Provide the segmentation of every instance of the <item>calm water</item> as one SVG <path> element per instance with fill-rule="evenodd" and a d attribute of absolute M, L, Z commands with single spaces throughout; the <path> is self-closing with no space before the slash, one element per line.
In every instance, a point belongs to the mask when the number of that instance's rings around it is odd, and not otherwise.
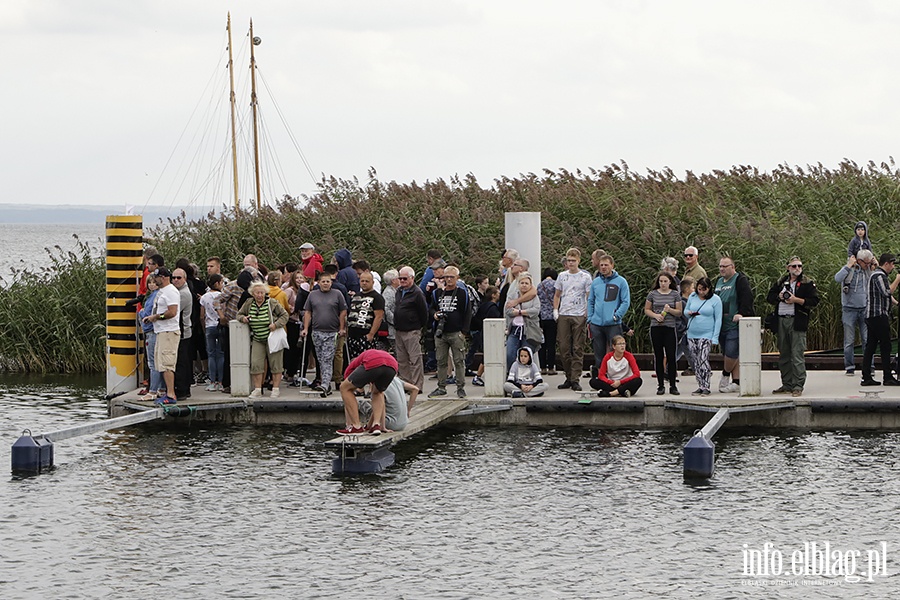
<path fill-rule="evenodd" d="M 8 278 L 12 268 L 22 268 L 37 269 L 45 265 L 47 254 L 44 248 L 49 248 L 58 254 L 54 246 L 59 246 L 64 251 L 73 250 L 77 244 L 73 234 L 99 250 L 104 247 L 105 222 L 101 220 L 96 224 L 18 224 L 0 223 L 0 277 Z"/>
<path fill-rule="evenodd" d="M 828 543 L 843 552 L 876 550 L 886 541 L 888 576 L 852 583 L 841 577 L 807 577 L 816 585 L 815 598 L 888 598 L 900 592 L 897 502 L 900 474 L 897 455 L 898 434 L 808 433 L 719 437 L 718 472 L 710 484 L 693 486 L 683 482 L 679 457 L 688 432 L 607 432 L 585 428 L 550 430 L 519 428 L 441 429 L 397 446 L 397 465 L 381 476 L 338 478 L 330 475 L 330 455 L 321 448 L 329 429 L 306 427 L 255 428 L 188 426 L 168 429 L 146 425 L 57 443 L 55 471 L 25 480 L 8 476 L 0 484 L 0 588 L 1 598 L 135 598 L 160 596 L 206 598 L 331 598 L 357 594 L 374 598 L 644 598 L 653 596 L 731 598 L 772 596 L 755 586 L 779 583 L 776 577 L 743 576 L 745 548 L 762 550 L 767 542 L 788 556 L 808 542 Z M 42 431 L 106 417 L 101 388 L 81 379 L 32 380 L 0 379 L 0 468 L 9 469 L 9 448 L 24 427 Z M 811 591 L 793 576 L 776 589 L 780 597 L 807 597 Z"/>

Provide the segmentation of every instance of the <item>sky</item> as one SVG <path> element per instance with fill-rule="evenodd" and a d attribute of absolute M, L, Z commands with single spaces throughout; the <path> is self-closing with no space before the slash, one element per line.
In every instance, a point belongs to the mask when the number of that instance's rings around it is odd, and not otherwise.
<path fill-rule="evenodd" d="M 214 207 L 230 201 L 228 192 L 204 183 L 210 177 L 231 181 L 230 158 L 222 154 L 228 129 L 226 94 L 216 87 L 226 81 L 226 12 L 231 10 L 240 111 L 249 105 L 247 28 L 253 18 L 258 70 L 272 99 L 259 93 L 267 146 L 264 151 L 270 194 L 312 194 L 321 176 L 365 180 L 371 167 L 382 181 L 420 182 L 473 174 L 485 188 L 499 178 L 553 170 L 599 169 L 624 160 L 635 171 L 671 169 L 679 176 L 750 164 L 768 172 L 779 164 L 836 166 L 842 159 L 880 163 L 895 155 L 900 124 L 897 60 L 900 55 L 900 3 L 888 1 L 817 1 L 489 0 L 210 1 L 132 0 L 4 0 L 0 5 L 0 112 L 3 116 L 0 164 L 0 213 L 3 204 L 143 206 L 196 204 Z M 247 173 L 241 174 L 241 201 L 256 197 Z M 187 150 L 189 141 L 215 150 Z M 249 153 L 241 142 L 242 166 Z"/>

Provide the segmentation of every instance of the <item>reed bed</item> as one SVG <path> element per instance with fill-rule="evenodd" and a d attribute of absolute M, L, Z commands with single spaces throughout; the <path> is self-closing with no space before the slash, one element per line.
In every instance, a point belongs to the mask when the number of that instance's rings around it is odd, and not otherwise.
<path fill-rule="evenodd" d="M 829 170 L 820 164 L 803 168 L 784 165 L 766 173 L 746 165 L 699 175 L 689 172 L 679 178 L 669 169 L 636 174 L 623 162 L 585 172 L 560 169 L 500 178 L 483 188 L 472 175 L 419 183 L 381 182 L 373 169 L 366 181 L 324 178 L 313 197 L 284 198 L 275 206 L 257 212 L 231 211 L 191 221 L 182 216 L 146 232 L 169 261 L 184 255 L 202 265 L 208 256 L 221 256 L 226 273 L 237 274 L 246 253 L 255 253 L 266 266 L 299 260 L 298 245 L 311 240 L 327 260 L 336 249 L 348 247 L 356 259 L 365 258 L 379 271 L 408 263 L 421 272 L 427 249 L 440 248 L 447 259 L 459 263 L 464 278 L 494 274 L 503 244 L 504 211 L 538 211 L 542 213 L 542 263 L 559 269 L 567 247 L 580 247 L 588 270 L 590 252 L 600 247 L 614 255 L 617 270 L 631 283 L 633 303 L 626 320 L 637 330 L 629 345 L 637 352 L 649 351 L 648 322 L 642 311 L 644 299 L 663 256 L 680 256 L 688 244 L 700 248 L 701 263 L 714 278 L 718 257 L 728 253 L 751 279 L 758 315 L 772 310 L 764 301 L 769 285 L 784 273 L 787 258 L 796 253 L 804 260 L 806 274 L 817 281 L 822 301 L 812 320 L 807 342 L 810 349 L 837 348 L 842 342 L 840 291 L 832 276 L 846 261 L 846 248 L 857 220 L 867 220 L 876 253 L 900 249 L 900 234 L 893 216 L 900 189 L 900 175 L 892 158 L 887 163 L 859 165 L 848 160 Z M 32 350 L 30 334 L 0 345 L 3 368 L 81 370 L 102 370 L 102 265 L 86 256 L 58 257 L 59 261 L 85 261 L 93 285 L 79 288 L 77 301 L 68 290 L 49 294 L 61 308 L 51 310 L 47 325 L 53 341 Z M 65 285 L 52 273 L 25 277 L 0 294 L 0 326 L 49 312 L 40 303 L 50 301 L 42 288 Z M 95 321 L 74 323 L 62 308 L 76 301 Z M 17 289 L 28 303 L 12 300 Z M 22 322 L 23 333 L 36 330 Z M 771 339 L 766 340 L 766 350 L 775 349 Z"/>
<path fill-rule="evenodd" d="M 59 246 L 46 250 L 48 255 L 47 265 L 36 271 L 24 269 L 14 270 L 9 278 L 0 278 L 0 370 L 16 372 L 33 372 L 96 373 L 105 370 L 105 267 L 99 251 L 76 237 L 76 249 L 64 252 Z"/>

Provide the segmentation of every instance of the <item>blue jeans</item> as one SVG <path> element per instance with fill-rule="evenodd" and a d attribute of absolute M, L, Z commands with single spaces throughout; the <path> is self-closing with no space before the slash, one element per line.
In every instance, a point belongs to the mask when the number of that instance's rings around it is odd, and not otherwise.
<path fill-rule="evenodd" d="M 855 368 L 854 357 L 854 350 L 856 333 L 854 332 L 858 326 L 860 333 L 861 343 L 864 349 L 867 341 L 866 308 L 855 308 L 843 307 L 842 312 L 843 336 L 844 362 L 845 370 L 850 370 Z"/>
<path fill-rule="evenodd" d="M 610 351 L 612 337 L 618 335 L 622 335 L 622 325 L 601 326 L 590 323 L 589 328 L 591 335 L 591 343 L 595 358 L 594 365 L 598 370 L 602 360 L 606 353 Z"/>
<path fill-rule="evenodd" d="M 224 352 L 222 344 L 220 326 L 206 327 L 206 348 L 208 356 L 208 374 L 209 378 L 212 383 L 222 383 L 224 372 Z"/>
<path fill-rule="evenodd" d="M 155 355 L 156 333 L 152 331 L 146 333 L 147 355 L 147 360 L 150 373 L 150 380 L 148 390 L 153 391 L 165 390 L 165 386 L 162 375 L 155 367 Z"/>

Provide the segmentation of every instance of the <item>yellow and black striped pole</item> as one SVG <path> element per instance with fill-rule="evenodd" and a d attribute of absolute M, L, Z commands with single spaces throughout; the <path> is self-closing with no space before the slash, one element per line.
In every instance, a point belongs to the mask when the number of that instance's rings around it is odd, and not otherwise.
<path fill-rule="evenodd" d="M 136 322 L 134 305 L 129 306 L 125 303 L 137 296 L 142 264 L 142 216 L 106 216 L 106 320 L 107 342 L 107 394 L 134 390 L 138 387 L 142 354 L 139 343 L 139 329 Z"/>

